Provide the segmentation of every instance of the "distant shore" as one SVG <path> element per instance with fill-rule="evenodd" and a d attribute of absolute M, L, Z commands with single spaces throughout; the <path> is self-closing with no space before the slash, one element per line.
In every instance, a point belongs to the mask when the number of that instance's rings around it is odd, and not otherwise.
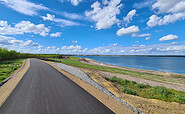
<path fill-rule="evenodd" d="M 109 67 L 122 69 L 127 70 L 139 72 L 144 73 L 148 73 L 158 75 L 169 75 L 167 76 L 172 75 L 178 75 L 185 76 L 185 74 L 177 73 L 168 72 L 164 71 L 160 71 L 152 70 L 143 69 L 128 67 L 120 66 L 106 63 L 100 62 L 93 59 L 87 58 L 81 58 L 81 60 L 80 61 L 85 63 L 88 64 L 94 65 L 103 66 Z M 85 61 L 82 60 L 85 59 Z"/>

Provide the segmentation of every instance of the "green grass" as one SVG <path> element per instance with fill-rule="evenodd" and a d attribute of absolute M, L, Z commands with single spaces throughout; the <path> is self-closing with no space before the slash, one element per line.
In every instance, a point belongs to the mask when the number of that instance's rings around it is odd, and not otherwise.
<path fill-rule="evenodd" d="M 164 87 L 160 87 L 160 86 L 153 87 L 149 85 L 140 84 L 133 81 L 126 80 L 120 79 L 122 78 L 113 77 L 109 79 L 109 81 L 114 82 L 115 84 L 115 82 L 119 83 L 120 86 L 121 84 L 122 90 L 123 92 L 128 94 L 135 95 L 146 98 L 155 99 L 157 99 L 169 102 L 176 102 L 180 103 L 185 104 L 185 92 L 177 91 L 172 89 L 168 89 Z"/>
<path fill-rule="evenodd" d="M 166 77 L 162 75 L 158 75 L 146 73 L 144 73 L 133 71 L 126 70 L 115 68 L 106 67 L 102 66 L 95 65 L 91 65 L 83 63 L 82 63 L 78 61 L 80 59 L 77 57 L 71 57 L 68 59 L 63 59 L 49 58 L 55 60 L 60 61 L 64 64 L 65 64 L 77 67 L 89 69 L 94 70 L 100 70 L 102 71 L 116 73 L 123 74 L 127 75 L 141 78 L 154 81 L 163 82 L 173 82 L 183 84 L 185 84 L 185 78 L 182 79 L 182 77 L 177 75 L 177 76 Z"/>
<path fill-rule="evenodd" d="M 16 59 L 16 60 L 2 61 L 0 63 L 0 82 L 4 81 L 6 78 L 7 78 L 16 70 L 22 65 L 23 61 L 23 59 Z"/>

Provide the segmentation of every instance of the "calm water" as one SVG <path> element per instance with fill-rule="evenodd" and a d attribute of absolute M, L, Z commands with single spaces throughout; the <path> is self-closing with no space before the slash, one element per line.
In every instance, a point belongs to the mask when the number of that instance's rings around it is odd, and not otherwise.
<path fill-rule="evenodd" d="M 116 65 L 121 66 L 136 68 L 143 69 L 151 70 L 162 71 L 178 73 L 182 73 L 185 74 L 185 57 L 120 57 L 100 56 L 82 56 L 80 57 L 86 58 L 90 58 L 100 62 Z"/>

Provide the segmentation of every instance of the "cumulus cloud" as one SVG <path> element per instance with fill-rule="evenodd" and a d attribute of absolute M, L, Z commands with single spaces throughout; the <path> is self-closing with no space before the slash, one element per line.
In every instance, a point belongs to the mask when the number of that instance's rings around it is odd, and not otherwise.
<path fill-rule="evenodd" d="M 171 34 L 170 35 L 164 36 L 158 40 L 160 41 L 164 41 L 173 40 L 177 40 L 178 38 L 178 36 Z"/>
<path fill-rule="evenodd" d="M 57 23 L 60 24 L 61 27 L 70 26 L 77 26 L 82 24 L 76 22 L 64 19 L 56 18 L 55 19 L 55 15 L 47 14 L 46 18 L 45 16 L 41 16 L 43 19 L 44 20 L 52 21 Z"/>
<path fill-rule="evenodd" d="M 76 6 L 81 2 L 83 1 L 81 0 L 58 0 L 62 2 L 66 1 L 71 2 L 72 5 Z"/>
<path fill-rule="evenodd" d="M 185 13 L 177 13 L 173 14 L 166 15 L 163 17 L 158 17 L 157 15 L 153 15 L 150 17 L 148 22 L 147 23 L 148 26 L 151 27 L 164 25 L 168 25 L 167 24 L 176 22 L 178 20 L 185 19 Z"/>
<path fill-rule="evenodd" d="M 170 1 L 162 0 L 157 0 L 152 6 L 153 10 L 157 10 L 157 13 L 161 14 L 165 14 L 165 16 L 164 17 L 155 15 L 153 15 L 150 17 L 148 22 L 147 23 L 148 26 L 151 27 L 164 25 L 168 25 L 167 24 L 176 22 L 176 21 L 185 19 L 185 0 L 168 0 Z"/>
<path fill-rule="evenodd" d="M 89 17 L 94 21 L 96 22 L 96 29 L 100 30 L 101 29 L 106 29 L 111 28 L 111 26 L 119 22 L 119 19 L 117 19 L 117 15 L 120 14 L 120 9 L 123 5 L 122 3 L 121 5 L 121 0 L 112 0 L 108 1 L 104 1 L 103 4 L 99 4 L 101 3 L 97 1 L 92 4 L 91 7 L 92 8 L 94 9 L 91 11 L 87 11 L 86 10 L 85 15 Z"/>
<path fill-rule="evenodd" d="M 142 45 L 137 45 L 128 47 L 120 46 L 110 46 L 98 47 L 90 50 L 86 53 L 93 54 L 106 54 L 111 55 L 109 54 L 118 55 L 122 55 L 120 54 L 129 55 L 164 55 L 179 54 L 180 55 L 184 54 L 185 50 L 185 44 L 180 45 L 172 44 L 174 45 L 170 44 L 157 44 L 155 45 L 146 45 L 148 46 Z"/>
<path fill-rule="evenodd" d="M 24 42 L 24 44 L 22 45 L 30 47 L 31 46 L 39 46 L 38 43 L 35 43 L 31 40 L 27 40 L 29 41 Z"/>
<path fill-rule="evenodd" d="M 126 15 L 128 16 L 124 17 L 124 21 L 128 23 L 130 23 L 130 22 L 135 14 L 136 14 L 136 10 L 132 10 Z"/>
<path fill-rule="evenodd" d="M 42 20 L 48 20 L 53 21 L 55 17 L 55 15 L 47 14 L 46 18 L 45 16 L 40 16 L 44 19 Z"/>
<path fill-rule="evenodd" d="M 37 12 L 40 10 L 47 10 L 49 9 L 41 4 L 36 4 L 26 0 L 0 0 L 0 3 L 5 5 L 10 8 L 18 12 L 26 15 L 30 15 L 31 16 L 39 14 Z"/>
<path fill-rule="evenodd" d="M 140 29 L 138 28 L 139 27 L 134 25 L 127 28 L 124 28 L 124 27 L 118 30 L 116 34 L 119 36 L 126 35 L 134 33 L 136 33 L 140 32 Z"/>
<path fill-rule="evenodd" d="M 148 33 L 140 34 L 140 35 L 135 33 L 131 35 L 133 36 L 131 37 L 145 37 L 150 36 L 152 35 Z"/>
<path fill-rule="evenodd" d="M 68 50 L 72 49 L 75 49 L 79 50 L 83 48 L 82 47 L 78 45 L 75 46 L 73 45 L 69 46 L 62 46 L 61 50 L 62 49 Z"/>
<path fill-rule="evenodd" d="M 0 34 L 7 35 L 22 34 L 27 33 L 40 34 L 42 36 L 46 36 L 50 30 L 49 28 L 45 27 L 45 25 L 44 24 L 40 24 L 36 25 L 28 21 L 22 21 L 19 23 L 15 24 L 14 28 L 13 26 L 12 28 L 11 25 L 9 25 L 8 26 L 7 21 L 0 21 L 1 22 L 7 23 L 5 25 L 4 23 L 3 27 L 1 23 L 0 28 Z"/>
<path fill-rule="evenodd" d="M 51 37 L 60 37 L 62 33 L 61 32 L 58 32 L 50 34 Z"/>
<path fill-rule="evenodd" d="M 39 46 L 38 43 L 33 42 L 32 40 L 28 40 L 24 42 L 23 40 L 18 40 L 12 37 L 9 37 L 0 35 L 0 46 L 5 47 L 10 46 L 11 44 L 11 46 L 26 47 L 32 47 Z"/>

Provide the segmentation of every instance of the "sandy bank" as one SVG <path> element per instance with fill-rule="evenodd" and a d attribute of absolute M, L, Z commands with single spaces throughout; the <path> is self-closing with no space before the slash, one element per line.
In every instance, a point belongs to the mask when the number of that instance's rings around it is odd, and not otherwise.
<path fill-rule="evenodd" d="M 136 77 L 129 75 L 114 73 L 107 72 L 101 71 L 99 71 L 95 70 L 97 71 L 90 70 L 104 77 L 109 78 L 113 77 L 114 76 L 124 79 L 132 81 L 137 81 L 135 82 L 140 83 L 147 84 L 153 86 L 164 86 L 164 87 L 180 91 L 185 91 L 185 84 L 182 84 L 173 82 L 169 82 L 161 80 L 156 80 L 158 79 L 153 80 L 143 79 L 145 78 Z M 168 79 L 169 78 L 172 76 L 181 76 L 185 77 L 185 75 L 184 74 L 172 73 L 156 71 L 148 70 L 139 69 L 124 67 L 113 65 L 103 63 L 95 61 L 95 60 L 87 58 L 80 58 L 79 60 L 80 62 L 92 65 L 95 65 L 108 67 L 121 69 L 130 71 L 134 71 L 144 73 L 158 75 L 160 75 Z M 178 80 L 185 82 L 185 78 L 181 79 L 180 77 Z"/>

